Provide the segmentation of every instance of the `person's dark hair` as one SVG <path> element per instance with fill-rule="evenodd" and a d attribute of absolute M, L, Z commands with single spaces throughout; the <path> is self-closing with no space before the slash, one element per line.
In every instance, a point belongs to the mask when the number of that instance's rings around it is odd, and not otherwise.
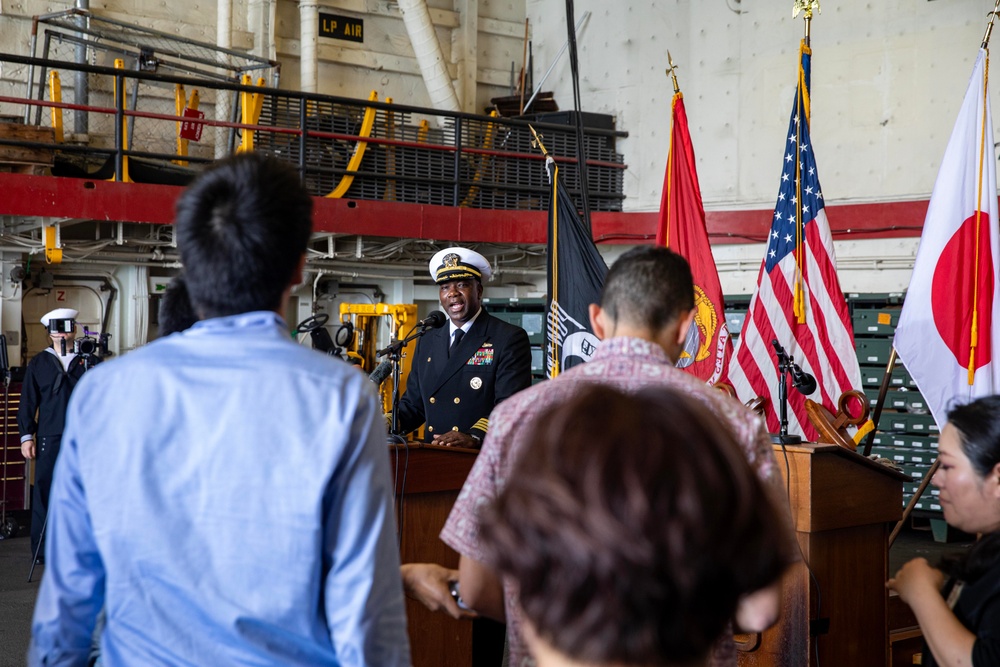
<path fill-rule="evenodd" d="M 614 320 L 647 326 L 657 332 L 684 312 L 694 307 L 694 286 L 690 266 L 682 256 L 664 247 L 640 246 L 625 253 L 612 265 L 606 277 L 600 298 L 600 305 Z"/>
<path fill-rule="evenodd" d="M 190 300 L 185 278 L 181 273 L 171 279 L 162 295 L 158 311 L 159 333 L 161 337 L 190 328 L 199 320 L 198 316 Z"/>
<path fill-rule="evenodd" d="M 696 400 L 667 389 L 648 389 L 631 396 L 598 385 L 538 416 L 534 432 L 497 500 L 484 511 L 480 536 L 488 561 L 517 585 L 523 612 L 543 640 L 568 657 L 587 663 L 660 664 L 667 658 L 676 665 L 705 657 L 734 614 L 739 597 L 775 582 L 791 560 L 785 526 L 764 487 L 726 427 Z"/>
<path fill-rule="evenodd" d="M 993 395 L 980 398 L 969 403 L 952 407 L 947 414 L 947 420 L 958 432 L 962 450 L 979 476 L 986 477 L 1000 461 L 1000 396 Z M 984 535 L 966 554 L 956 557 L 945 557 L 941 562 L 941 569 L 963 581 L 974 582 L 1000 559 L 1000 533 Z"/>
<path fill-rule="evenodd" d="M 947 420 L 960 434 L 961 448 L 980 477 L 987 475 L 1000 461 L 1000 396 L 994 395 L 980 398 L 969 403 L 953 407 L 947 414 Z"/>
<path fill-rule="evenodd" d="M 253 153 L 244 153 L 225 159 L 199 177 L 181 196 L 177 204 L 175 227 L 178 244 L 191 300 L 197 311 L 207 318 L 278 308 L 284 291 L 294 278 L 299 261 L 305 251 L 312 229 L 312 201 L 293 168 L 272 158 Z"/>

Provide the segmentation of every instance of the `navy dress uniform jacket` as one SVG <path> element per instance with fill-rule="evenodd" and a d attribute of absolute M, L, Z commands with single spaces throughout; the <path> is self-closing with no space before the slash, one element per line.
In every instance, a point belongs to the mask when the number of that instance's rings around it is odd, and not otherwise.
<path fill-rule="evenodd" d="M 425 440 L 430 442 L 434 435 L 454 430 L 483 438 L 488 428 L 488 418 L 496 404 L 531 385 L 531 352 L 527 334 L 523 329 L 491 316 L 483 309 L 464 338 L 449 356 L 450 326 L 431 330 L 418 340 L 404 394 L 400 400 L 398 413 L 400 433 L 408 433 L 426 422 Z"/>
<path fill-rule="evenodd" d="M 63 369 L 61 360 L 47 350 L 43 350 L 28 362 L 22 387 L 18 415 L 19 432 L 21 436 L 32 435 L 37 438 L 59 436 L 63 433 L 65 416 L 71 393 L 86 369 L 82 358 L 78 355 L 72 359 L 67 370 Z M 94 359 L 92 364 L 100 360 Z"/>

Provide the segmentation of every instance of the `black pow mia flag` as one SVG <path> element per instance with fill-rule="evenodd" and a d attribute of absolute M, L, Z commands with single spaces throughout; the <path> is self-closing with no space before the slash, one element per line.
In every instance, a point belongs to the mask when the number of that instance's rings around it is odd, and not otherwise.
<path fill-rule="evenodd" d="M 552 186 L 548 219 L 547 313 L 545 334 L 546 350 L 546 376 L 553 379 L 561 372 L 591 359 L 599 342 L 590 326 L 588 309 L 590 304 L 597 303 L 608 269 L 593 240 L 590 231 L 580 219 L 574 203 L 559 180 L 559 168 L 550 156 L 546 164 Z"/>

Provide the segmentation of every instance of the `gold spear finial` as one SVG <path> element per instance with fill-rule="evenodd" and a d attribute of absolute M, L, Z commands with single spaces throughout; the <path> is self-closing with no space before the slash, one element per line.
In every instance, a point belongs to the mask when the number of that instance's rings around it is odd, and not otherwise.
<path fill-rule="evenodd" d="M 540 149 L 543 155 L 547 158 L 550 157 L 544 145 L 541 140 L 541 134 L 540 136 L 530 123 L 528 127 L 534 138 L 532 141 L 532 146 Z"/>
<path fill-rule="evenodd" d="M 988 14 L 989 20 L 985 34 L 981 46 L 982 49 L 987 49 L 995 19 L 1000 11 L 1000 0 L 996 0 L 993 10 Z"/>
<path fill-rule="evenodd" d="M 679 86 L 676 73 L 677 67 L 672 60 L 672 57 L 668 49 L 668 62 L 669 66 L 666 70 L 666 74 L 671 77 L 675 93 L 676 94 L 680 92 Z"/>
<path fill-rule="evenodd" d="M 794 0 L 793 11 L 793 18 L 796 18 L 800 12 L 805 12 L 805 19 L 810 20 L 814 10 L 821 13 L 820 5 L 818 0 Z"/>

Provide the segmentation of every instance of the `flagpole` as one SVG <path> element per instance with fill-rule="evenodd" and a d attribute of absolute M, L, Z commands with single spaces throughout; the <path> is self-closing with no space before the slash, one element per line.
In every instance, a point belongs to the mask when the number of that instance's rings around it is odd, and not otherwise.
<path fill-rule="evenodd" d="M 528 124 L 529 130 L 533 136 L 532 145 L 540 149 L 545 159 L 545 168 L 552 187 L 551 191 L 549 237 L 548 242 L 551 249 L 552 256 L 550 260 L 557 270 L 550 272 L 550 281 L 551 285 L 548 296 L 550 303 L 558 303 L 559 299 L 558 290 L 558 221 L 554 219 L 557 202 L 558 180 L 558 166 L 547 151 L 539 135 L 532 125 Z M 547 365 L 547 374 L 550 379 L 557 377 L 560 372 L 558 348 L 557 342 L 558 338 L 555 331 L 556 322 L 550 310 L 546 315 L 546 326 L 550 342 L 547 346 L 546 353 L 550 355 Z M 551 172 L 548 168 L 550 161 L 554 167 Z"/>
<path fill-rule="evenodd" d="M 863 454 L 866 458 L 870 455 L 873 444 L 878 428 L 877 428 L 881 415 L 891 380 L 891 376 L 897 359 L 897 351 L 893 346 L 880 387 L 878 397 L 873 411 L 871 414 L 871 420 L 875 427 L 869 434 L 866 439 L 863 450 Z"/>
<path fill-rule="evenodd" d="M 802 11 L 804 16 L 804 35 L 800 49 L 800 60 L 799 67 L 800 79 L 797 88 L 797 108 L 801 110 L 801 123 L 809 123 L 808 81 L 803 77 L 802 60 L 803 52 L 810 52 L 811 22 L 814 11 L 821 11 L 818 0 L 795 0 L 793 7 L 793 19 Z M 804 243 L 804 227 L 802 219 L 802 209 L 796 206 L 796 264 L 798 268 L 794 279 L 793 294 L 793 313 L 798 324 L 804 324 L 807 319 L 805 297 L 803 291 Z M 801 183 L 801 175 L 798 167 L 800 163 L 797 158 L 795 180 L 796 191 L 795 195 L 797 202 L 802 200 Z M 797 153 L 801 143 L 796 140 Z M 802 135 L 797 128 L 797 137 Z"/>
<path fill-rule="evenodd" d="M 912 513 L 917 503 L 936 472 L 940 465 L 940 456 L 938 456 L 925 474 L 919 486 L 911 498 L 903 512 L 901 518 L 896 525 L 890 535 L 887 542 L 887 550 L 891 547 L 902 528 Z"/>
<path fill-rule="evenodd" d="M 671 214 L 670 209 L 673 199 L 671 188 L 673 183 L 674 157 L 674 133 L 676 129 L 672 125 L 668 146 L 667 171 L 664 186 L 665 190 L 664 197 L 661 207 L 666 207 L 663 225 L 663 247 L 670 248 L 670 224 Z M 668 50 L 668 67 L 665 73 L 671 77 L 674 90 L 671 106 L 671 113 L 672 123 L 676 123 L 675 110 L 677 100 L 682 98 L 676 73 L 677 67 L 672 60 L 672 56 Z M 658 230 L 656 241 L 660 241 L 660 234 Z"/>
<path fill-rule="evenodd" d="M 981 46 L 982 49 L 987 49 L 990 39 L 995 19 L 1000 9 L 1000 0 L 997 0 L 993 9 L 989 14 L 989 20 Z"/>

